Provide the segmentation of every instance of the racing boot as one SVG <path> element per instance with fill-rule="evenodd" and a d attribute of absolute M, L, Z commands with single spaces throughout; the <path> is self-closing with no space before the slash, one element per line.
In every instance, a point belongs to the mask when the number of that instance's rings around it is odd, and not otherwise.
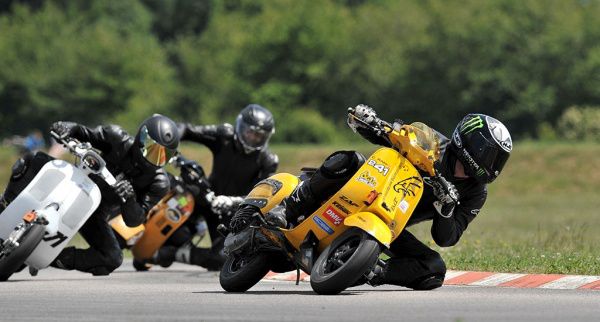
<path fill-rule="evenodd" d="M 319 204 L 318 200 L 315 197 L 306 181 L 302 181 L 295 189 L 290 196 L 285 198 L 280 206 L 276 207 L 270 212 L 269 212 L 265 218 L 267 221 L 282 228 L 295 225 L 302 221 L 306 215 L 314 211 L 318 208 Z"/>
<path fill-rule="evenodd" d="M 210 248 L 201 248 L 195 247 L 192 243 L 188 242 L 179 248 L 175 254 L 175 260 L 178 262 L 200 266 L 205 268 L 209 271 L 216 271 L 220 270 L 226 259 L 226 257 L 222 251 L 222 246 L 217 245 Z"/>
<path fill-rule="evenodd" d="M 75 247 L 65 247 L 57 257 L 49 266 L 65 270 L 71 270 L 75 269 Z"/>

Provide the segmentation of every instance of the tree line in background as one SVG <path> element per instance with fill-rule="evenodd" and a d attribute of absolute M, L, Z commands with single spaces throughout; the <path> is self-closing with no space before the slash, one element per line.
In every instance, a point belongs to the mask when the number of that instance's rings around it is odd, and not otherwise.
<path fill-rule="evenodd" d="M 288 142 L 330 142 L 347 138 L 348 129 L 342 130 L 346 107 L 362 103 L 372 105 L 385 119 L 421 120 L 446 133 L 468 112 L 488 113 L 502 119 L 517 138 L 559 137 L 599 140 L 600 98 L 600 0 L 470 0 L 454 1 L 432 0 L 171 0 L 6 0 L 0 3 L 0 137 L 37 128 L 46 129 L 53 120 L 64 119 L 91 125 L 114 121 L 132 131 L 142 119 L 157 111 L 178 120 L 199 123 L 232 122 L 236 113 L 248 103 L 256 102 L 274 111 L 277 124 L 276 140 Z"/>

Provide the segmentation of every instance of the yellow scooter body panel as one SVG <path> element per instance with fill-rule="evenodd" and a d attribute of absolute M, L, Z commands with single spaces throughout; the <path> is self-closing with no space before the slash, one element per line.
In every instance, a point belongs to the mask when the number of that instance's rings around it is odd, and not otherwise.
<path fill-rule="evenodd" d="M 344 221 L 344 225 L 351 227 L 356 227 L 360 228 L 378 240 L 379 242 L 387 247 L 389 247 L 392 238 L 392 234 L 389 227 L 380 219 L 375 214 L 368 212 L 360 212 L 347 217 Z"/>
<path fill-rule="evenodd" d="M 288 173 L 279 173 L 259 182 L 246 197 L 244 203 L 255 205 L 259 208 L 262 214 L 265 214 L 282 202 L 283 199 L 291 194 L 300 182 L 298 177 Z"/>
<path fill-rule="evenodd" d="M 404 228 L 422 195 L 423 189 L 423 181 L 421 176 L 414 166 L 396 150 L 389 148 L 381 148 L 375 152 L 346 184 L 332 197 L 296 227 L 288 230 L 282 229 L 289 242 L 298 250 L 310 230 L 314 233 L 319 241 L 320 252 L 349 227 L 345 224 L 345 220 L 355 214 L 362 213 L 371 213 L 368 217 L 371 223 L 363 225 L 358 217 L 349 221 L 354 226 L 373 231 L 374 237 L 387 247 L 395 239 Z M 388 227 L 391 237 L 381 229 L 382 224 Z M 378 219 L 380 223 L 375 224 Z"/>

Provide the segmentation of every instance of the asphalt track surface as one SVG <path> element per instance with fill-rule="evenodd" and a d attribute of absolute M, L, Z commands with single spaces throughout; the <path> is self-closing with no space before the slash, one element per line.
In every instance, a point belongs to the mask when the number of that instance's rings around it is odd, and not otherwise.
<path fill-rule="evenodd" d="M 168 269 L 154 268 L 148 272 L 135 272 L 129 261 L 109 277 L 93 277 L 89 274 L 48 269 L 41 271 L 37 277 L 32 277 L 25 271 L 14 275 L 8 282 L 0 284 L 0 321 L 176 321 L 181 320 L 204 321 L 489 321 L 598 321 L 600 317 L 600 292 L 587 290 L 559 290 L 445 286 L 435 291 L 418 292 L 391 286 L 373 288 L 366 286 L 352 288 L 337 296 L 320 296 L 313 293 L 308 282 L 296 286 L 293 282 L 263 281 L 246 293 L 240 294 L 226 293 L 220 288 L 217 273 L 186 265 L 175 265 Z"/>

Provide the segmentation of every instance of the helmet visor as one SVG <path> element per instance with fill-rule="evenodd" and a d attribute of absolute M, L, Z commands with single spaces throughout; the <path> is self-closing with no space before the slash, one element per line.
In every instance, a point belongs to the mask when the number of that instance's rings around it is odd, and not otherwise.
<path fill-rule="evenodd" d="M 237 122 L 236 127 L 236 132 L 242 144 L 247 147 L 256 150 L 260 150 L 267 144 L 269 139 L 271 135 L 271 131 L 266 131 L 259 127 L 250 125 L 243 122 Z"/>
<path fill-rule="evenodd" d="M 153 139 L 149 136 L 147 127 L 143 126 L 140 132 L 141 151 L 144 158 L 153 165 L 162 167 L 168 163 L 171 159 L 177 155 L 177 150 L 168 148 L 158 143 Z"/>
<path fill-rule="evenodd" d="M 472 152 L 473 157 L 489 174 L 491 178 L 490 182 L 497 177 L 502 170 L 509 157 L 510 154 L 504 150 L 494 142 L 490 141 L 480 134 L 475 134 L 471 139 L 471 146 L 467 149 Z"/>

